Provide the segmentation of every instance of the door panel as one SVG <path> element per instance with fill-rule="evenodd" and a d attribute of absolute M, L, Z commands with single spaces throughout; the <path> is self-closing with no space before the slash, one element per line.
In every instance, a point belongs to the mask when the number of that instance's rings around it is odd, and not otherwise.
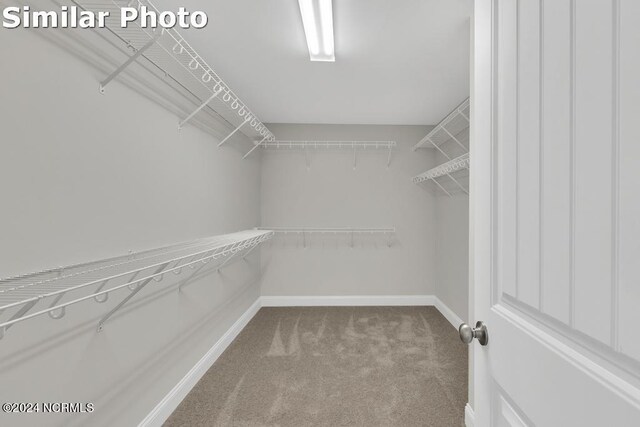
<path fill-rule="evenodd" d="M 640 1 L 625 0 L 619 6 L 618 47 L 619 68 L 616 76 L 619 96 L 618 101 L 618 123 L 614 123 L 618 129 L 619 149 L 617 154 L 618 166 L 618 193 L 614 196 L 619 199 L 617 218 L 617 234 L 619 239 L 617 263 L 617 279 L 618 295 L 616 301 L 618 310 L 616 344 L 619 351 L 636 360 L 640 360 L 640 342 L 637 331 L 640 324 L 640 260 L 640 201 L 637 195 L 640 191 L 640 130 L 638 104 L 640 93 L 639 75 L 640 71 L 639 62 L 640 31 L 637 30 L 640 13 Z M 635 193 L 636 197 L 628 197 Z"/>
<path fill-rule="evenodd" d="M 611 253 L 613 236 L 612 173 L 612 150 L 614 146 L 612 139 L 613 98 L 612 77 L 615 68 L 612 59 L 613 44 L 612 40 L 614 19 L 611 1 L 595 0 L 581 1 L 574 1 L 575 62 L 574 75 L 574 115 L 573 120 L 575 132 L 574 151 L 573 215 L 574 233 L 573 297 L 571 303 L 573 327 L 606 344 L 611 344 L 612 330 L 612 257 Z"/>
<path fill-rule="evenodd" d="M 494 406 L 495 421 L 494 424 L 498 427 L 526 427 L 527 423 L 523 419 L 521 414 L 516 409 L 512 403 L 508 401 L 506 396 L 496 392 L 492 399 Z"/>
<path fill-rule="evenodd" d="M 517 53 L 518 41 L 517 32 L 518 10 L 516 1 L 506 1 L 501 3 L 498 12 L 498 18 L 500 25 L 500 31 L 497 35 L 497 45 L 501 53 L 498 57 L 498 73 L 500 77 L 497 82 L 497 98 L 501 101 L 495 106 L 498 111 L 495 119 L 497 126 L 496 132 L 498 141 L 517 141 L 518 137 L 517 126 L 518 121 L 517 70 Z M 516 275 L 517 259 L 515 248 L 517 235 L 516 234 L 517 180 L 511 180 L 501 179 L 498 184 L 498 199 L 500 204 L 497 209 L 498 221 L 503 226 L 497 231 L 503 244 L 498 247 L 499 252 L 497 261 L 499 265 L 500 273 L 500 291 L 517 299 L 518 295 Z M 502 176 L 516 176 L 517 144 L 511 144 L 503 145 L 498 153 L 498 173 Z"/>
<path fill-rule="evenodd" d="M 542 66 L 542 77 L 543 85 L 541 95 L 544 107 L 542 111 L 542 145 L 554 148 L 542 150 L 540 174 L 544 193 L 541 205 L 541 239 L 542 251 L 541 266 L 542 274 L 540 286 L 541 290 L 541 311 L 559 321 L 568 324 L 570 316 L 571 248 L 571 162 L 572 146 L 566 142 L 571 140 L 572 130 L 571 125 L 572 98 L 570 89 L 572 72 L 571 35 L 571 0 L 544 1 L 542 14 L 544 25 L 544 33 L 542 39 L 542 49 L 544 53 L 544 62 Z"/>
<path fill-rule="evenodd" d="M 508 396 L 515 403 L 532 425 L 544 427 L 566 427 L 637 426 L 640 415 L 640 394 L 637 388 L 607 371 L 594 359 L 564 343 L 564 337 L 542 332 L 539 325 L 530 322 L 508 306 L 496 305 L 492 309 L 487 321 L 490 337 L 490 370 L 500 391 Z M 494 424 L 498 414 L 493 414 Z"/>
<path fill-rule="evenodd" d="M 485 408 L 476 408 L 480 425 L 598 426 L 603 425 L 637 425 L 640 415 L 640 342 L 636 332 L 640 322 L 640 127 L 636 122 L 640 116 L 640 2 L 633 0 L 480 0 L 476 2 L 475 64 L 472 103 L 472 194 L 473 246 L 474 320 L 485 320 L 489 329 L 489 346 L 474 345 L 474 369 L 488 372 L 475 375 L 475 402 L 488 403 L 482 392 L 490 396 L 490 415 Z M 489 45 L 491 62 L 477 60 Z M 477 231 L 487 226 L 487 216 L 490 221 L 490 236 Z M 482 266 L 489 252 L 490 270 Z M 491 155 L 479 154 L 477 150 L 489 150 Z"/>
<path fill-rule="evenodd" d="M 516 108 L 517 116 L 515 145 L 517 168 L 513 180 L 517 183 L 516 204 L 515 220 L 516 224 L 516 247 L 508 249 L 516 251 L 516 278 L 517 300 L 536 308 L 540 307 L 540 203 L 541 190 L 540 179 L 540 157 L 542 146 L 540 112 L 541 94 L 540 21 L 539 17 L 541 4 L 538 0 L 521 0 L 516 3 L 517 13 L 515 23 L 508 26 L 516 28 L 517 50 L 515 60 L 516 80 Z M 506 57 L 505 61 L 512 62 L 515 58 Z M 517 197 L 520 193 L 527 197 Z"/>
<path fill-rule="evenodd" d="M 497 228 L 497 289 L 495 303 L 505 300 L 553 329 L 594 349 L 608 348 L 617 351 L 614 337 L 619 336 L 619 251 L 613 251 L 619 239 L 620 204 L 626 206 L 627 222 L 632 218 L 640 193 L 638 189 L 619 190 L 629 180 L 637 180 L 637 168 L 620 176 L 620 151 L 637 150 L 637 139 L 620 140 L 618 133 L 620 86 L 614 84 L 613 76 L 618 72 L 617 8 L 615 1 L 595 0 L 580 2 L 568 0 L 499 0 L 498 5 L 498 64 L 496 110 Z M 551 3 L 554 16 L 548 23 L 545 7 Z M 628 249 L 629 242 L 623 247 L 638 255 L 637 246 Z M 560 42 L 548 50 L 544 49 L 556 39 Z M 550 316 L 560 322 L 549 321 Z"/>

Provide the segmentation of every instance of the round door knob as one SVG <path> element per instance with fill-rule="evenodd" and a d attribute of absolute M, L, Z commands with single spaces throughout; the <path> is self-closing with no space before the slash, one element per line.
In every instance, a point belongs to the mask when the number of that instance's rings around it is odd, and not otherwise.
<path fill-rule="evenodd" d="M 475 328 L 473 328 L 469 325 L 465 323 L 462 323 L 459 328 L 459 332 L 460 338 L 465 344 L 470 344 L 475 337 L 482 346 L 487 345 L 488 341 L 488 334 L 486 326 L 482 321 L 478 321 Z"/>

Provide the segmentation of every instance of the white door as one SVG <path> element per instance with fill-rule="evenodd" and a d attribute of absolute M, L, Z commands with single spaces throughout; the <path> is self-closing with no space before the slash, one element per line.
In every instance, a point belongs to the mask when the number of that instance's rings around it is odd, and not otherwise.
<path fill-rule="evenodd" d="M 471 404 L 476 426 L 640 426 L 640 0 L 475 0 L 474 59 L 472 98 L 472 221 L 472 319 L 484 321 L 488 329 L 488 345 L 482 346 L 475 339 L 472 344 Z"/>

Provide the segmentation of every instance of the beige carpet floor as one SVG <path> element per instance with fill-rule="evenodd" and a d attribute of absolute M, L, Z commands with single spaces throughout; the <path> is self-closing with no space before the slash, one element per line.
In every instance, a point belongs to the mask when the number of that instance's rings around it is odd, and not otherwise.
<path fill-rule="evenodd" d="M 456 329 L 433 307 L 303 307 L 297 308 L 262 308 L 232 344 L 198 383 L 167 421 L 166 426 L 462 426 L 464 409 L 467 398 L 467 348 L 459 339 Z"/>

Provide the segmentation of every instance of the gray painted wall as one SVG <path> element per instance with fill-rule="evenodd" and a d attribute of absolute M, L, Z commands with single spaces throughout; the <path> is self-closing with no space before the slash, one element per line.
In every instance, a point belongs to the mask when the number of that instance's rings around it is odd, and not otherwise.
<path fill-rule="evenodd" d="M 396 140 L 399 145 L 393 155 L 390 168 L 386 168 L 387 152 L 358 152 L 357 167 L 353 170 L 353 152 L 309 152 L 311 164 L 307 170 L 304 152 L 265 151 L 262 155 L 262 181 L 261 204 L 263 226 L 353 227 L 396 227 L 397 233 L 389 249 L 385 239 L 368 237 L 355 240 L 355 247 L 351 250 L 348 238 L 308 237 L 306 250 L 300 237 L 276 238 L 262 247 L 263 278 L 261 294 L 272 296 L 351 295 L 431 295 L 435 293 L 436 210 L 433 196 L 411 182 L 410 178 L 434 164 L 433 153 L 429 150 L 411 151 L 412 145 L 428 132 L 429 128 L 424 126 L 316 125 L 279 124 L 268 126 L 280 140 Z"/>
<path fill-rule="evenodd" d="M 436 261 L 437 267 L 436 294 L 441 301 L 452 310 L 464 321 L 468 321 L 469 273 L 469 197 L 461 192 L 452 197 L 440 196 L 436 203 L 437 239 Z"/>
<path fill-rule="evenodd" d="M 0 150 L 0 192 L 3 202 L 0 211 L 0 277 L 116 255 L 196 238 L 254 227 L 259 223 L 260 158 L 240 160 L 249 145 L 236 140 L 219 150 L 215 138 L 189 126 L 177 133 L 178 117 L 115 81 L 104 96 L 98 93 L 98 81 L 105 75 L 28 30 L 3 31 L 0 46 Z M 220 276 L 211 271 L 179 292 L 171 285 L 183 275 L 150 284 L 97 335 L 96 321 L 127 293 L 113 294 L 107 303 L 86 302 L 67 308 L 67 317 L 56 322 L 45 316 L 13 326 L 0 341 L 0 402 L 93 402 L 96 409 L 91 415 L 13 416 L 0 413 L 0 425 L 31 426 L 65 425 L 120 426 L 137 425 L 167 393 L 259 296 L 259 250 L 250 259 L 230 265 Z"/>

